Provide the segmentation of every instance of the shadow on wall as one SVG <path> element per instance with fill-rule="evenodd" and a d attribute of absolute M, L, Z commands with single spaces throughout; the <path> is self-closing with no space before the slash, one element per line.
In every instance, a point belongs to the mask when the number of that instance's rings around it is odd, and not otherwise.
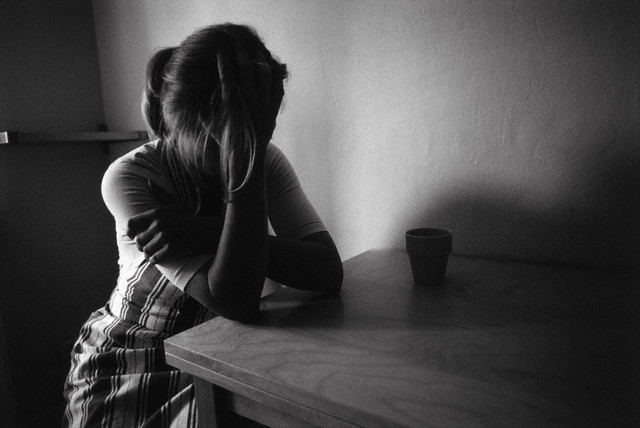
<path fill-rule="evenodd" d="M 412 225 L 430 225 L 447 226 L 454 230 L 454 253 L 509 260 L 611 269 L 637 270 L 640 263 L 640 168 L 640 149 L 635 141 L 603 140 L 581 145 L 579 151 L 563 154 L 562 169 L 553 180 L 545 180 L 545 187 L 534 190 L 522 190 L 516 185 L 483 186 L 477 182 L 467 182 L 448 190 L 435 200 L 430 202 L 410 220 Z"/>
<path fill-rule="evenodd" d="M 102 201 L 100 187 L 102 176 L 109 163 L 104 148 L 97 144 L 57 144 L 0 147 L 0 282 L 3 291 L 0 303 L 18 413 L 28 417 L 50 406 L 61 403 L 63 383 L 70 366 L 69 350 L 82 324 L 93 311 L 104 305 L 115 283 L 117 272 L 117 257 L 113 221 Z"/>

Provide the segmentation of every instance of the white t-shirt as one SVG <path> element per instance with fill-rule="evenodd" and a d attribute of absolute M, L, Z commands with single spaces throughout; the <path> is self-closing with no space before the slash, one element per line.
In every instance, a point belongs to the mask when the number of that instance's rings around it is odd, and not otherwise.
<path fill-rule="evenodd" d="M 161 157 L 161 144 L 158 140 L 145 144 L 114 161 L 107 170 L 102 180 L 102 195 L 107 207 L 114 217 L 119 254 L 120 276 L 134 275 L 137 269 L 145 260 L 144 254 L 138 250 L 134 241 L 127 236 L 127 222 L 132 216 L 162 206 L 149 189 L 148 180 L 152 181 L 177 198 L 177 193 L 166 171 L 163 167 Z M 291 165 L 282 152 L 271 143 L 267 148 L 266 159 L 267 198 L 269 222 L 276 235 L 292 239 L 299 239 L 310 234 L 327 230 L 305 195 Z M 213 251 L 183 257 L 166 257 L 156 265 L 162 274 L 182 291 L 192 277 L 204 264 L 213 260 Z"/>

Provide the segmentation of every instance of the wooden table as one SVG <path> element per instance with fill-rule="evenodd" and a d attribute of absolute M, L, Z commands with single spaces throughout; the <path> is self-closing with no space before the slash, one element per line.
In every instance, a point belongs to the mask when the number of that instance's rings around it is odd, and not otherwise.
<path fill-rule="evenodd" d="M 195 376 L 198 408 L 206 426 L 224 426 L 228 410 L 273 427 L 317 426 L 322 427 L 531 426 L 640 426 L 638 383 L 639 350 L 638 287 L 628 276 L 597 271 L 451 257 L 445 286 L 414 286 L 408 260 L 403 249 L 369 251 L 345 262 L 345 282 L 341 296 L 332 298 L 285 288 L 263 299 L 263 319 L 252 326 L 217 318 L 166 340 L 166 362 Z"/>

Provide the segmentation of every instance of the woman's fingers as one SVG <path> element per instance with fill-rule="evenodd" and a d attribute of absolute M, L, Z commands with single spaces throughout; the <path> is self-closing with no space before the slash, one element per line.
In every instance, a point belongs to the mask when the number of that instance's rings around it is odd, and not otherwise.
<path fill-rule="evenodd" d="M 226 52 L 222 50 L 217 50 L 217 60 L 218 72 L 220 77 L 221 85 L 222 99 L 225 100 L 229 99 L 231 91 L 230 86 L 230 80 L 233 75 L 233 66 L 231 60 Z"/>
<path fill-rule="evenodd" d="M 238 43 L 234 43 L 234 52 L 238 73 L 236 77 L 236 82 L 244 94 L 250 97 L 255 96 L 268 101 L 271 94 L 271 69 L 263 53 L 259 51 L 256 55 L 256 59 L 252 61 L 243 47 Z M 221 50 L 218 53 L 218 69 L 221 80 L 223 98 L 230 94 L 229 80 L 233 72 L 233 67 L 228 54 Z"/>
<path fill-rule="evenodd" d="M 164 258 L 168 251 L 168 244 L 166 244 L 147 259 L 152 263 L 157 263 L 161 262 Z"/>
<path fill-rule="evenodd" d="M 234 51 L 239 73 L 239 81 L 237 82 L 245 94 L 249 94 L 256 91 L 256 83 L 254 77 L 254 70 L 253 65 L 242 45 L 236 42 L 234 45 Z"/>
<path fill-rule="evenodd" d="M 136 215 L 130 218 L 127 224 L 127 235 L 131 240 L 138 235 L 142 231 L 148 228 L 157 216 L 156 209 L 153 209 Z"/>
<path fill-rule="evenodd" d="M 145 254 L 145 257 L 155 263 L 156 262 L 161 259 L 162 255 L 166 252 L 166 248 L 169 244 L 163 239 L 161 234 L 157 234 L 145 245 L 141 251 Z"/>
<path fill-rule="evenodd" d="M 263 53 L 259 51 L 256 55 L 256 59 L 254 63 L 257 68 L 258 82 L 258 95 L 264 99 L 269 101 L 271 89 L 271 82 L 272 78 L 271 73 L 271 69 Z"/>
<path fill-rule="evenodd" d="M 149 229 L 156 220 L 169 218 L 177 213 L 182 212 L 182 207 L 177 205 L 170 205 L 152 209 L 138 214 L 137 214 L 130 218 L 127 224 L 127 236 L 132 239 L 144 231 Z"/>
<path fill-rule="evenodd" d="M 127 236 L 132 239 L 138 235 L 143 231 L 149 228 L 154 221 L 160 218 L 164 218 L 176 212 L 180 212 L 185 211 L 184 207 L 177 197 L 168 192 L 151 180 L 148 180 L 149 191 L 154 195 L 163 206 L 140 213 L 130 218 L 127 224 Z"/>
<path fill-rule="evenodd" d="M 264 144 L 268 144 L 275 125 L 275 117 L 279 109 L 283 93 L 281 84 L 274 87 L 272 82 L 273 72 L 264 52 L 260 51 L 255 53 L 255 59 L 251 60 L 244 49 L 239 43 L 235 43 L 233 55 L 235 62 L 235 68 L 231 58 L 231 53 L 220 50 L 217 53 L 218 70 L 221 81 L 221 92 L 223 103 L 231 100 L 238 88 L 241 95 L 246 101 L 257 138 Z"/>
<path fill-rule="evenodd" d="M 157 237 L 163 235 L 159 231 L 157 227 L 157 222 L 153 222 L 146 230 L 142 231 L 135 236 L 134 240 L 139 251 L 143 252 L 145 248 L 149 245 L 149 243 Z"/>

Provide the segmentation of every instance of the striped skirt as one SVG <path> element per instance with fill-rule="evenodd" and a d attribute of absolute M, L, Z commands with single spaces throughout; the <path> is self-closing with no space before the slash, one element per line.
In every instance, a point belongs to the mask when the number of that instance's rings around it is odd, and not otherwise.
<path fill-rule="evenodd" d="M 62 427 L 197 427 L 197 415 L 193 382 L 190 375 L 174 369 L 165 363 L 163 339 L 210 318 L 212 314 L 193 299 L 179 290 L 165 279 L 152 266 L 145 266 L 148 272 L 136 276 L 137 286 L 134 293 L 130 288 L 136 284 L 120 284 L 105 307 L 93 313 L 82 328 L 71 354 L 71 368 L 64 387 L 64 393 L 67 403 Z M 150 285 L 146 291 L 144 284 Z"/>

